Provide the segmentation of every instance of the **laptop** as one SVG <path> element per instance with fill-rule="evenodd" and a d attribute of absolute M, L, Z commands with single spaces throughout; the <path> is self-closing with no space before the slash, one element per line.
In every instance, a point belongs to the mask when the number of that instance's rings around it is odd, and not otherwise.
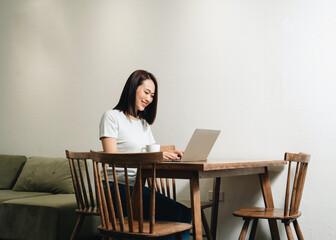
<path fill-rule="evenodd" d="M 208 157 L 210 152 L 216 141 L 220 133 L 220 130 L 199 129 L 195 129 L 195 130 L 184 152 L 183 156 L 179 161 L 185 162 L 190 161 L 202 161 L 207 160 Z"/>

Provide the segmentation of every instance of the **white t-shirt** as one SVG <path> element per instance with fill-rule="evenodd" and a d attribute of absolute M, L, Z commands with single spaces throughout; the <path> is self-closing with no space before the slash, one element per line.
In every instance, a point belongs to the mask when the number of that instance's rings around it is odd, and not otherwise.
<path fill-rule="evenodd" d="M 112 137 L 117 139 L 117 152 L 141 152 L 142 148 L 146 145 L 156 143 L 152 133 L 149 125 L 146 120 L 142 119 L 138 120 L 134 120 L 126 116 L 122 111 L 116 110 L 108 110 L 102 116 L 99 128 L 100 132 L 100 138 L 105 137 Z M 128 174 L 130 183 L 134 183 L 136 174 L 136 169 L 128 168 Z M 124 173 L 123 169 L 116 169 L 119 183 L 124 183 Z M 113 180 L 112 179 L 111 173 L 109 170 L 109 179 Z"/>

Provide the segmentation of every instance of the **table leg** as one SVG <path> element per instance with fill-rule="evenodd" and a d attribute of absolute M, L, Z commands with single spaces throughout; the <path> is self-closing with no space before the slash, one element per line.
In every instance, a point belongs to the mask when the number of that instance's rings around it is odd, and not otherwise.
<path fill-rule="evenodd" d="M 192 213 L 192 218 L 194 229 L 194 239 L 198 240 L 202 240 L 202 228 L 201 213 L 200 194 L 199 179 L 198 175 L 194 175 L 190 180 L 191 207 Z"/>
<path fill-rule="evenodd" d="M 213 186 L 213 204 L 211 212 L 211 232 L 213 240 L 217 239 L 216 238 L 217 228 L 218 214 L 219 200 L 220 186 L 221 178 L 219 177 L 215 178 L 214 177 Z"/>
<path fill-rule="evenodd" d="M 266 209 L 267 208 L 274 208 L 274 204 L 272 194 L 270 181 L 267 167 L 265 167 L 265 172 L 260 174 L 259 173 L 259 178 L 261 186 L 263 197 Z M 269 226 L 271 231 L 272 239 L 279 240 L 280 240 L 280 238 L 277 224 L 276 220 L 272 219 L 269 220 Z"/>

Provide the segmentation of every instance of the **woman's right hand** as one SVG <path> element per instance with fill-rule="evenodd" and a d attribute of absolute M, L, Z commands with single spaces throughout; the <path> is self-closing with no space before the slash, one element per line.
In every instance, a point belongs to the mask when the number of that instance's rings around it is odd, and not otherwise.
<path fill-rule="evenodd" d="M 163 158 L 166 160 L 179 160 L 180 158 L 178 154 L 174 152 L 163 152 Z"/>

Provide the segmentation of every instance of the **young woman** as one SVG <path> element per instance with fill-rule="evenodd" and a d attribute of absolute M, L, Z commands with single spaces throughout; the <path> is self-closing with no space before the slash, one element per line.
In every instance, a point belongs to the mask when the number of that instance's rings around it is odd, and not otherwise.
<path fill-rule="evenodd" d="M 103 115 L 100 124 L 100 138 L 104 151 L 109 153 L 120 152 L 140 152 L 144 146 L 155 143 L 155 140 L 151 131 L 150 126 L 154 121 L 156 116 L 158 96 L 158 86 L 156 78 L 149 72 L 142 70 L 137 70 L 130 75 L 125 85 L 118 103 L 113 110 L 108 110 Z M 171 199 L 166 197 L 159 193 L 156 193 L 156 220 L 162 220 L 184 222 L 191 223 L 191 214 L 189 209 L 183 205 Z M 173 151 L 169 152 L 163 152 L 164 159 L 177 159 L 183 155 L 183 151 Z M 150 189 L 144 189 L 144 213 L 148 212 L 149 206 Z M 124 174 L 123 170 L 117 170 L 119 187 L 124 188 Z M 130 182 L 134 184 L 136 173 L 136 169 L 129 169 L 128 174 Z M 185 232 L 183 236 L 185 240 L 189 239 L 189 232 Z M 164 239 L 175 239 L 172 235 Z M 110 182 L 111 189 L 114 189 L 113 182 Z"/>

